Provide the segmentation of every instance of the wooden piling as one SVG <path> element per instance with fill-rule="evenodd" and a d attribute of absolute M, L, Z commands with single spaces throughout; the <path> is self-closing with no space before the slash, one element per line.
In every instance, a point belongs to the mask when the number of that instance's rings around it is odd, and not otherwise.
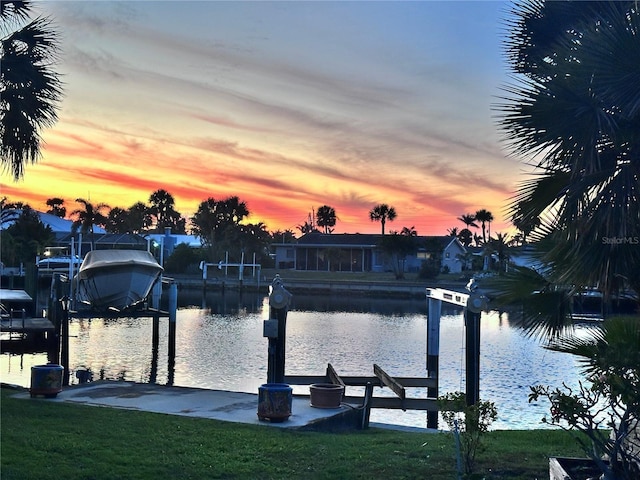
<path fill-rule="evenodd" d="M 176 329 L 177 307 L 177 285 L 173 282 L 169 287 L 168 310 L 169 317 L 168 346 L 168 379 L 167 384 L 172 385 L 174 381 L 175 371 L 176 341 Z"/>
<path fill-rule="evenodd" d="M 434 298 L 428 298 L 427 341 L 427 353 L 426 364 L 428 377 L 435 380 L 435 386 L 427 388 L 427 398 L 438 398 L 439 394 L 439 351 L 440 323 L 442 300 Z M 427 411 L 427 428 L 437 428 L 438 420 L 438 411 Z"/>

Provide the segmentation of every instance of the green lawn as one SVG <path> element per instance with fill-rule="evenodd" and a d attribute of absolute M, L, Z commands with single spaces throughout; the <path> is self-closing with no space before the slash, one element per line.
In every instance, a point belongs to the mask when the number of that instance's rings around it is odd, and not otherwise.
<path fill-rule="evenodd" d="M 339 434 L 291 431 L 277 428 L 229 423 L 210 420 L 53 402 L 42 399 L 11 399 L 15 391 L 3 387 L 1 394 L 1 478 L 5 480 L 88 479 L 315 479 L 456 479 L 454 441 L 450 433 L 426 434 L 375 429 Z M 478 457 L 477 479 L 548 479 L 548 456 L 582 456 L 579 448 L 566 432 L 555 430 L 491 432 L 486 438 L 486 450 Z"/>

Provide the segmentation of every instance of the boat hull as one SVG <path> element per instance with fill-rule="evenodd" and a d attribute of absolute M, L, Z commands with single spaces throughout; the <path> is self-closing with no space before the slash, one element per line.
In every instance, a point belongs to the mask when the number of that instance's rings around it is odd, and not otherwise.
<path fill-rule="evenodd" d="M 133 307 L 146 299 L 150 292 L 153 285 L 158 279 L 163 269 L 148 252 L 140 251 L 116 250 L 112 251 L 98 251 L 90 252 L 85 259 L 77 276 L 77 290 L 76 297 L 79 301 L 90 304 L 93 308 L 102 309 L 122 310 Z"/>

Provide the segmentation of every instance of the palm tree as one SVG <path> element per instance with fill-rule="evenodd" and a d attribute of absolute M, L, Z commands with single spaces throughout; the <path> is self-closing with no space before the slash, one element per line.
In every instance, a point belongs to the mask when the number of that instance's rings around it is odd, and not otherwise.
<path fill-rule="evenodd" d="M 469 213 L 468 214 L 464 214 L 457 218 L 465 224 L 465 228 L 461 230 L 458 234 L 458 240 L 466 247 L 470 246 L 473 241 L 473 233 L 469 229 L 469 227 L 473 227 L 478 228 L 478 226 L 475 222 L 475 216 Z"/>
<path fill-rule="evenodd" d="M 488 237 L 491 237 L 490 225 L 494 218 L 491 212 L 485 209 L 479 209 L 475 214 L 475 220 L 481 222 L 482 234 L 482 240 L 485 244 L 487 240 L 486 229 L 486 223 L 489 227 L 488 232 Z"/>
<path fill-rule="evenodd" d="M 468 213 L 461 215 L 461 216 L 457 219 L 464 223 L 467 229 L 470 227 L 478 228 L 478 226 L 475 222 L 476 218 L 473 214 Z"/>
<path fill-rule="evenodd" d="M 640 294 L 640 248 L 633 242 L 640 237 L 640 105 L 640 82 L 629 80 L 640 77 L 640 14 L 635 1 L 595 2 L 547 2 L 515 3 L 508 25 L 512 28 L 506 42 L 508 59 L 521 82 L 505 87 L 506 94 L 498 108 L 504 132 L 514 154 L 529 157 L 537 171 L 534 177 L 521 185 L 511 205 L 511 214 L 526 221 L 538 218 L 542 222 L 536 233 L 542 262 L 549 265 L 547 280 L 556 285 L 598 286 L 608 299 L 619 287 L 631 288 Z"/>
<path fill-rule="evenodd" d="M 509 258 L 508 249 L 508 234 L 504 234 L 498 231 L 495 238 L 490 238 L 489 243 L 489 247 L 491 251 L 497 254 L 498 258 L 498 267 L 500 272 L 505 272 L 507 268 L 507 262 Z"/>
<path fill-rule="evenodd" d="M 163 189 L 158 189 L 151 194 L 149 198 L 150 207 L 148 211 L 155 219 L 155 230 L 159 232 L 163 232 L 165 227 L 173 227 L 174 220 L 176 216 L 175 208 L 175 199 L 169 192 Z"/>
<path fill-rule="evenodd" d="M 53 198 L 47 199 L 46 204 L 50 209 L 46 213 L 54 215 L 63 218 L 66 216 L 66 207 L 64 207 L 64 199 L 58 198 L 57 196 Z"/>
<path fill-rule="evenodd" d="M 0 157 L 3 169 L 10 171 L 16 181 L 24 176 L 25 163 L 35 163 L 41 155 L 41 130 L 54 124 L 57 119 L 58 104 L 62 95 L 62 84 L 57 74 L 52 68 L 55 61 L 58 47 L 57 35 L 49 19 L 45 17 L 39 17 L 15 31 L 10 30 L 12 26 L 28 20 L 31 12 L 31 1 L 1 1 L 0 6 L 0 25 L 3 35 L 0 41 L 0 63 L 2 67 L 0 74 Z"/>
<path fill-rule="evenodd" d="M 394 207 L 390 207 L 386 204 L 378 204 L 369 212 L 369 216 L 371 221 L 380 221 L 382 229 L 382 235 L 386 234 L 385 233 L 385 225 L 387 220 L 391 221 L 395 220 L 397 214 Z"/>
<path fill-rule="evenodd" d="M 447 230 L 447 235 L 453 237 L 457 237 L 459 233 L 458 227 L 452 227 Z"/>
<path fill-rule="evenodd" d="M 220 213 L 225 222 L 235 225 L 239 225 L 244 218 L 250 215 L 246 202 L 240 201 L 238 196 L 232 196 L 220 202 Z"/>
<path fill-rule="evenodd" d="M 153 223 L 153 218 L 149 208 L 142 202 L 137 202 L 127 209 L 127 221 L 129 233 L 138 233 L 146 231 Z"/>
<path fill-rule="evenodd" d="M 21 214 L 13 203 L 7 201 L 7 197 L 2 197 L 0 200 L 0 227 L 11 222 L 16 220 Z"/>
<path fill-rule="evenodd" d="M 608 318 L 588 333 L 596 340 L 589 343 L 581 339 L 567 339 L 565 332 L 572 332 L 572 294 L 580 288 L 597 286 L 608 300 L 618 288 L 630 288 L 640 295 L 640 249 L 637 245 L 640 229 L 640 82 L 630 80 L 640 78 L 640 14 L 636 1 L 604 2 L 544 2 L 516 3 L 507 22 L 511 32 L 506 40 L 507 56 L 520 83 L 506 87 L 506 95 L 499 107 L 502 127 L 514 153 L 530 158 L 537 174 L 521 185 L 511 205 L 512 218 L 527 225 L 539 218 L 541 224 L 534 232 L 540 269 L 517 269 L 499 282 L 494 304 L 514 300 L 524 305 L 523 325 L 530 332 L 554 339 L 558 350 L 580 355 L 592 365 L 587 375 L 594 385 L 587 390 L 580 387 L 585 403 L 571 390 L 568 395 L 542 388 L 534 391 L 530 399 L 546 393 L 553 404 L 552 415 L 583 431 L 591 440 L 588 449 L 600 462 L 604 478 L 638 478 L 637 463 L 631 472 L 616 471 L 625 451 L 598 451 L 598 439 L 593 437 L 600 429 L 596 419 L 606 410 L 593 411 L 606 404 L 607 412 L 619 410 L 624 415 L 607 419 L 607 428 L 613 428 L 614 437 L 606 436 L 600 445 L 626 450 L 626 438 L 633 425 L 637 429 L 638 381 L 638 315 L 626 322 L 634 331 L 625 330 L 607 338 L 616 319 Z M 601 453 L 609 453 L 613 470 L 601 463 Z"/>
<path fill-rule="evenodd" d="M 412 237 L 417 237 L 418 233 L 414 226 L 410 226 L 412 227 L 403 227 L 400 233 L 402 235 Z"/>
<path fill-rule="evenodd" d="M 334 230 L 330 227 L 334 227 L 337 219 L 335 209 L 327 205 L 322 205 L 324 206 L 319 207 L 316 213 L 316 222 L 318 226 L 324 228 L 324 233 L 327 234 L 331 233 Z"/>
<path fill-rule="evenodd" d="M 76 217 L 72 224 L 72 233 L 76 233 L 79 229 L 82 234 L 90 234 L 91 242 L 91 248 L 95 249 L 94 240 L 94 225 L 107 225 L 108 219 L 101 211 L 109 208 L 107 204 L 101 203 L 94 205 L 86 199 L 79 198 L 75 201 L 82 204 L 83 208 L 76 209 L 70 213 L 70 217 Z"/>

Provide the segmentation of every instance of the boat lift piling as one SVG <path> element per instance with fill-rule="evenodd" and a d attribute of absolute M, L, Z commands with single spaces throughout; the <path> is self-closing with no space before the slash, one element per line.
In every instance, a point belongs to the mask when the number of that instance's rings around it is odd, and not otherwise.
<path fill-rule="evenodd" d="M 177 286 L 175 283 L 171 283 L 169 287 L 168 306 L 169 319 L 168 326 L 168 378 L 167 385 L 173 385 L 174 381 L 176 349 L 177 301 Z"/>
<path fill-rule="evenodd" d="M 478 284 L 472 279 L 467 285 L 468 294 L 438 288 L 426 290 L 429 303 L 428 323 L 427 358 L 427 368 L 430 377 L 434 368 L 436 380 L 439 374 L 437 374 L 439 351 L 439 328 L 442 302 L 444 301 L 451 304 L 464 307 L 465 333 L 465 373 L 466 377 L 465 388 L 467 406 L 475 405 L 479 401 L 480 373 L 480 328 L 481 312 L 487 308 L 487 298 L 477 292 Z M 433 393 L 437 398 L 438 394 L 436 382 L 436 389 Z"/>
<path fill-rule="evenodd" d="M 267 383 L 284 383 L 285 370 L 286 323 L 288 306 L 293 295 L 285 289 L 279 275 L 276 275 L 270 287 L 269 298 L 270 312 L 269 319 L 264 321 L 263 331 L 263 335 L 269 338 L 268 357 Z"/>

